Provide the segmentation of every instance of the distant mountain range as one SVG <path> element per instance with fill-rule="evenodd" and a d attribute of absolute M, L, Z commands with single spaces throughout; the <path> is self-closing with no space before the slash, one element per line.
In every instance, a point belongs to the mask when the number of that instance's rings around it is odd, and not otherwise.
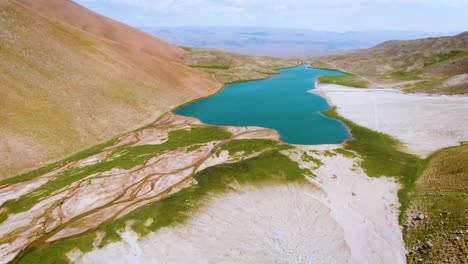
<path fill-rule="evenodd" d="M 437 33 L 406 31 L 368 31 L 346 32 L 342 33 L 336 32 L 324 32 L 300 29 L 245 28 L 229 27 L 150 27 L 140 29 L 168 41 L 181 46 L 219 49 L 232 52 L 254 55 L 262 55 L 288 57 L 317 56 L 336 54 L 345 51 L 372 47 L 388 40 L 405 40 L 430 37 L 435 37 L 455 34 L 458 32 L 441 32 Z"/>

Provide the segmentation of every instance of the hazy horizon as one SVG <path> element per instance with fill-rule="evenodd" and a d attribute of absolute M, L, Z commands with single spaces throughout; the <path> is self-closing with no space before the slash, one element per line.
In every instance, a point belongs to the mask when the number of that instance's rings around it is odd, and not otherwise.
<path fill-rule="evenodd" d="M 304 29 L 287 29 L 252 27 L 209 27 L 194 26 L 190 27 L 142 27 L 141 29 L 157 37 L 180 46 L 203 48 L 213 48 L 238 53 L 254 55 L 265 55 L 281 57 L 304 57 L 328 55 L 336 54 L 351 50 L 369 48 L 388 40 L 407 40 L 431 37 L 437 37 L 456 33 L 457 32 L 443 33 L 433 33 L 413 31 L 359 31 L 339 33 L 340 32 L 332 32 L 316 31 Z"/>
<path fill-rule="evenodd" d="M 334 31 L 314 29 L 307 28 L 291 27 L 284 27 L 262 26 L 245 26 L 223 25 L 218 26 L 214 25 L 182 25 L 178 26 L 162 25 L 156 25 L 152 26 L 132 26 L 140 29 L 149 28 L 159 28 L 182 29 L 195 29 L 202 28 L 225 29 L 230 29 L 261 30 L 297 30 L 314 32 L 325 33 L 332 33 L 345 34 L 345 33 L 378 32 L 382 33 L 387 32 L 420 33 L 427 33 L 433 35 L 441 35 L 448 34 L 445 36 L 451 36 L 459 34 L 468 31 L 468 29 L 460 31 L 456 30 L 448 31 L 435 31 L 413 30 L 384 29 L 374 29 L 358 30 L 338 31 Z"/>
<path fill-rule="evenodd" d="M 287 29 L 299 29 L 330 32 L 376 31 L 414 31 L 431 33 L 450 32 L 462 32 L 468 30 L 468 21 L 466 17 L 468 10 L 468 1 L 456 0 L 439 1 L 433 0 L 396 0 L 392 1 L 384 0 L 373 1 L 363 0 L 331 0 L 327 1 L 309 0 L 294 0 L 287 2 L 276 0 L 267 1 L 263 0 L 230 0 L 226 1 L 200 0 L 183 1 L 165 0 L 152 1 L 148 0 L 76 0 L 75 2 L 83 5 L 92 10 L 135 27 L 237 27 Z"/>

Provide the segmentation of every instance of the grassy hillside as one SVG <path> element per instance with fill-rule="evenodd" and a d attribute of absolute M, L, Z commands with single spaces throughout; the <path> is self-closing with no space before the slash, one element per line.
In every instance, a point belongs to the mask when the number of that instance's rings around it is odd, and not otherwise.
<path fill-rule="evenodd" d="M 187 65 L 204 71 L 213 74 L 216 79 L 223 83 L 229 83 L 247 80 L 258 79 L 264 79 L 277 72 L 276 69 L 281 68 L 291 67 L 304 63 L 300 60 L 296 59 L 284 59 L 265 56 L 253 56 L 237 54 L 215 50 L 206 49 L 188 48 L 189 53 L 185 56 L 184 61 Z"/>
<path fill-rule="evenodd" d="M 142 32 L 94 13 L 70 1 L 52 0 L 0 1 L 0 104 L 2 108 L 0 115 L 0 150 L 2 154 L 0 178 L 4 179 L 54 161 L 148 123 L 170 108 L 187 101 L 216 92 L 222 86 L 210 76 L 202 71 L 184 65 L 181 61 L 186 51 Z"/>
<path fill-rule="evenodd" d="M 400 88 L 409 91 L 448 94 L 461 94 L 468 93 L 468 32 L 454 36 L 403 41 L 387 41 L 373 48 L 358 51 L 341 55 L 315 59 L 311 59 L 314 66 L 333 68 L 337 68 L 369 78 L 373 82 L 377 83 L 369 86 L 390 86 Z"/>
<path fill-rule="evenodd" d="M 341 76 L 321 76 L 318 78 L 319 82 L 324 83 L 338 84 L 339 85 L 352 87 L 359 88 L 367 88 L 370 84 L 365 80 L 353 74 L 347 74 L 349 75 Z"/>
<path fill-rule="evenodd" d="M 464 145 L 437 152 L 430 161 L 428 167 L 416 184 L 417 190 L 408 213 L 407 227 L 405 229 L 405 242 L 410 252 L 408 259 L 409 263 L 425 263 L 467 263 L 468 259 L 466 240 L 466 217 L 468 198 L 466 192 L 468 184 L 468 145 Z M 418 221 L 412 219 L 420 213 L 424 214 L 424 219 Z"/>
<path fill-rule="evenodd" d="M 143 32 L 117 21 L 110 19 L 85 8 L 72 1 L 66 0 L 16 0 L 17 3 L 34 10 L 40 15 L 48 18 L 53 19 L 62 24 L 66 24 L 80 30 L 103 39 L 128 46 L 135 50 L 141 51 L 156 57 L 171 60 L 176 60 L 181 58 L 184 54 L 184 50 L 176 46 L 161 40 Z"/>

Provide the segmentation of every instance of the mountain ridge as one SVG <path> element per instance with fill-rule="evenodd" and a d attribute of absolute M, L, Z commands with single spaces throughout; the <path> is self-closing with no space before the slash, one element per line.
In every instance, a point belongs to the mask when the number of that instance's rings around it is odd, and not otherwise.
<path fill-rule="evenodd" d="M 50 0 L 38 0 L 34 1 L 26 0 L 16 0 L 25 7 L 35 11 L 38 14 L 48 18 L 52 18 L 59 22 L 65 23 L 77 29 L 79 29 L 94 36 L 121 44 L 125 44 L 134 47 L 157 57 L 174 60 L 179 60 L 183 58 L 185 51 L 179 47 L 166 42 L 156 37 L 139 30 L 131 27 L 121 22 L 103 16 L 72 1 Z"/>
<path fill-rule="evenodd" d="M 2 154 L 0 165 L 3 169 L 0 178 L 4 179 L 60 159 L 109 139 L 147 124 L 164 112 L 182 103 L 214 93 L 221 88 L 221 84 L 208 74 L 183 64 L 182 60 L 186 53 L 183 49 L 90 11 L 71 1 L 57 1 L 10 0 L 1 2 L 0 19 L 0 101 L 3 110 L 0 114 L 0 150 Z M 95 29 L 83 26 L 95 20 L 100 20 Z M 68 22 L 62 20 L 66 10 Z M 90 18 L 84 23 L 80 22 L 83 17 Z"/>
<path fill-rule="evenodd" d="M 465 32 L 454 36 L 418 39 L 414 40 L 394 40 L 384 42 L 372 48 L 360 50 L 340 55 L 309 59 L 319 67 L 334 67 L 357 75 L 353 77 L 357 82 L 359 75 L 369 79 L 372 83 L 366 82 L 367 86 L 373 86 L 377 83 L 384 87 L 390 86 L 408 91 L 449 94 L 461 94 L 468 93 L 468 79 L 464 75 L 468 73 L 468 33 Z"/>

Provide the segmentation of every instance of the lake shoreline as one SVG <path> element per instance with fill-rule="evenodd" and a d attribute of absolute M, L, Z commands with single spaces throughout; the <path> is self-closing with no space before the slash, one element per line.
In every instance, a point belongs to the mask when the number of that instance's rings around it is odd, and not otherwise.
<path fill-rule="evenodd" d="M 330 105 L 336 106 L 339 114 L 345 118 L 357 124 L 391 136 L 402 142 L 402 150 L 423 157 L 427 157 L 438 150 L 448 147 L 459 145 L 459 142 L 468 141 L 468 122 L 468 118 L 463 114 L 468 112 L 468 97 L 457 96 L 417 94 L 409 94 L 393 89 L 372 89 L 354 88 L 331 84 L 318 83 L 310 92 L 324 97 Z"/>
<path fill-rule="evenodd" d="M 344 73 L 336 71 L 328 71 L 312 69 L 309 64 L 303 64 L 299 66 L 281 70 L 280 73 L 267 79 L 231 84 L 217 94 L 179 107 L 173 111 L 175 114 L 197 118 L 207 124 L 225 126 L 255 126 L 269 128 L 278 131 L 283 142 L 291 144 L 313 145 L 320 144 L 340 144 L 350 137 L 349 129 L 340 121 L 320 114 L 331 107 L 321 96 L 308 94 L 307 91 L 314 86 L 314 82 L 317 77 L 322 75 L 333 76 L 340 76 Z"/>
<path fill-rule="evenodd" d="M 179 263 L 190 259 L 196 263 L 226 259 L 226 252 L 230 252 L 229 258 L 242 262 L 264 261 L 269 262 L 280 259 L 292 261 L 298 258 L 305 260 L 357 263 L 405 263 L 405 251 L 398 220 L 398 199 L 396 194 L 400 186 L 391 178 L 370 178 L 359 168 L 354 165 L 359 159 L 336 154 L 330 155 L 343 146 L 337 145 L 303 146 L 296 145 L 294 149 L 282 151 L 284 155 L 299 163 L 301 167 L 315 173 L 316 177 L 308 177 L 308 182 L 263 184 L 232 185 L 233 191 L 210 196 L 206 206 L 193 213 L 187 222 L 161 229 L 141 238 L 129 226 L 121 233 L 123 241 L 109 244 L 84 254 L 78 251 L 73 251 L 66 255 L 77 263 L 99 262 L 119 253 L 125 253 L 119 263 L 137 262 L 144 263 L 150 259 L 162 262 Z M 302 156 L 304 152 L 324 163 L 317 170 L 315 162 L 304 161 Z M 168 244 L 178 244 L 187 249 L 182 252 L 166 246 Z M 262 221 L 268 216 L 271 222 Z M 276 251 L 278 247 L 288 250 Z"/>
<path fill-rule="evenodd" d="M 306 64 L 302 63 L 300 63 L 300 64 L 288 67 L 276 68 L 272 68 L 277 72 L 269 75 L 263 78 L 251 79 L 240 80 L 224 83 L 220 82 L 213 76 L 214 79 L 220 84 L 220 88 L 212 94 L 190 100 L 181 104 L 174 106 L 169 110 L 165 113 L 159 116 L 158 119 L 165 115 L 168 111 L 174 113 L 179 109 L 185 106 L 202 100 L 216 95 L 220 93 L 224 90 L 225 90 L 228 85 L 233 84 L 241 83 L 245 82 L 261 80 L 265 80 L 270 78 L 275 75 L 280 74 L 279 71 L 284 69 L 288 69 L 298 67 Z"/>

